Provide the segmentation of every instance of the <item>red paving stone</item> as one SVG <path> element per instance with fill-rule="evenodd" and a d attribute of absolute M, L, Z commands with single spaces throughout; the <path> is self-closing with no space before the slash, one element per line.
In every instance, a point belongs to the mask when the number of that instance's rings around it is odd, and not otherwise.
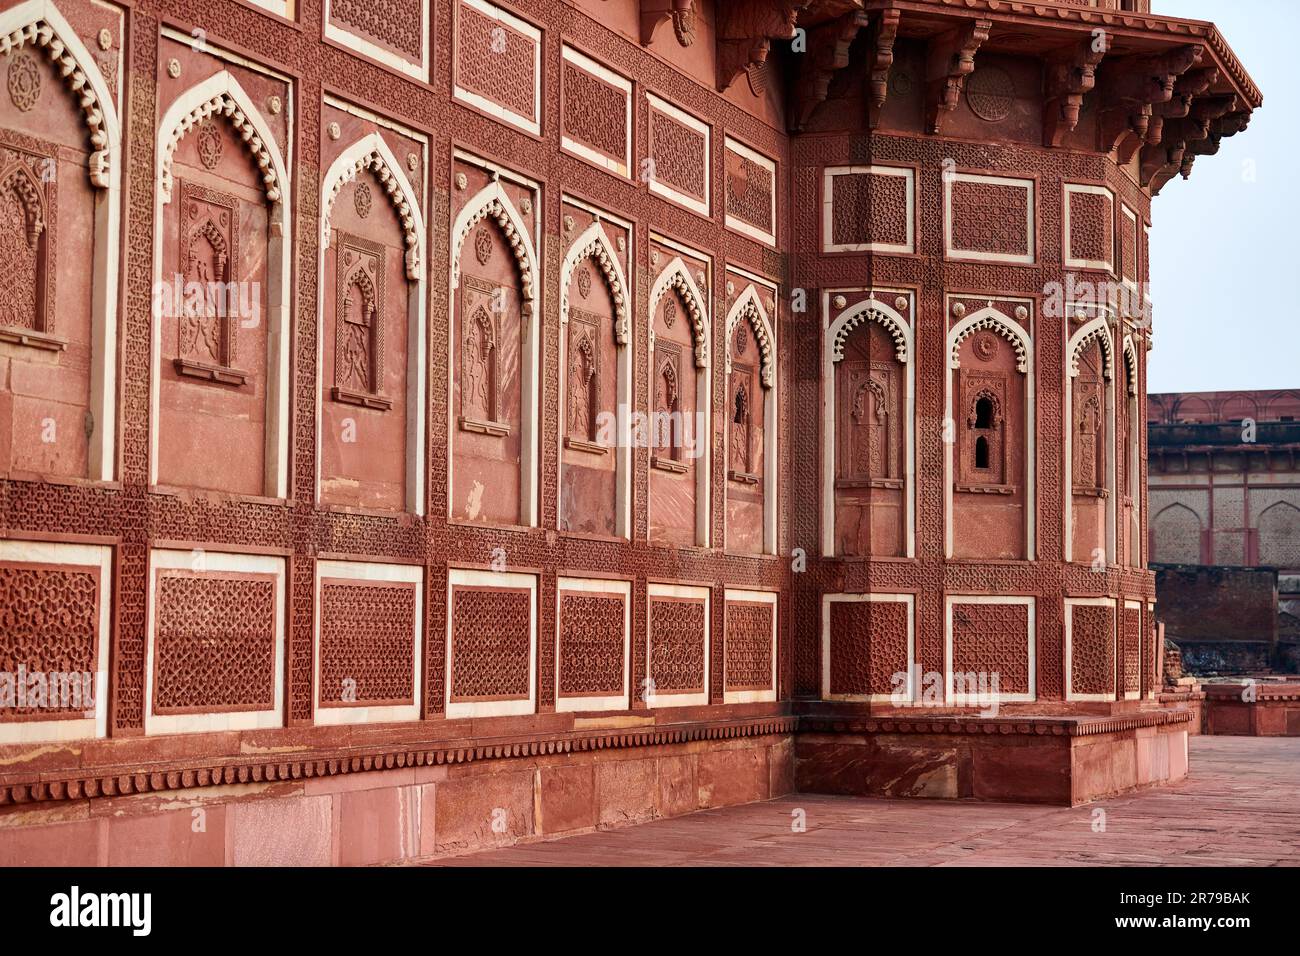
<path fill-rule="evenodd" d="M 702 812 L 627 828 L 594 832 L 437 861 L 436 865 L 471 866 L 789 866 L 1226 865 L 1300 865 L 1300 738 L 1194 737 L 1191 741 L 1191 775 L 1177 786 L 1149 790 L 1073 808 L 929 800 L 873 799 L 797 794 L 755 804 Z M 792 816 L 798 809 L 806 813 L 806 833 L 792 832 Z M 1104 810 L 1105 832 L 1093 832 L 1094 813 Z"/>

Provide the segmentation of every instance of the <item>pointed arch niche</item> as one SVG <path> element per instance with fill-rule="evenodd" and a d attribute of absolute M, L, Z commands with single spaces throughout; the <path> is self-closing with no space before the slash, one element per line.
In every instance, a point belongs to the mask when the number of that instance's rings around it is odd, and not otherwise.
<path fill-rule="evenodd" d="M 952 428 L 945 441 L 945 553 L 947 557 L 1033 560 L 1035 553 L 1035 504 L 1034 353 L 1032 336 L 1022 323 L 991 304 L 959 319 L 950 329 L 946 341 L 945 429 Z M 1028 302 L 1016 309 L 1023 321 L 1032 319 Z"/>
<path fill-rule="evenodd" d="M 404 510 L 421 515 L 424 510 L 425 363 L 426 317 L 425 229 L 419 197 L 381 131 L 371 131 L 347 147 L 331 164 L 322 181 L 318 362 L 317 497 L 322 503 Z M 407 144 L 425 154 L 422 141 Z M 352 109 L 342 103 L 326 103 L 339 110 Z"/>
<path fill-rule="evenodd" d="M 536 526 L 538 522 L 538 403 L 540 352 L 538 287 L 539 271 L 532 238 L 540 196 L 537 185 L 478 160 L 457 153 L 455 167 L 458 184 L 464 182 L 467 199 L 452 222 L 449 336 L 449 516 L 451 521 L 508 526 Z"/>
<path fill-rule="evenodd" d="M 626 410 L 631 407 L 630 296 L 623 264 L 630 248 L 631 226 L 589 209 L 565 197 L 565 216 L 585 222 L 585 228 L 577 227 L 560 269 L 560 415 L 559 446 L 560 477 L 557 528 L 563 532 L 627 538 L 631 533 L 631 447 Z M 625 253 L 618 252 L 613 243 L 621 238 Z"/>
<path fill-rule="evenodd" d="M 1124 565 L 1140 568 L 1143 564 L 1142 555 L 1141 511 L 1143 482 L 1142 475 L 1141 436 L 1145 421 L 1141 414 L 1141 390 L 1138 372 L 1138 356 L 1132 335 L 1125 335 L 1123 342 L 1123 370 L 1122 415 L 1119 430 L 1119 458 L 1123 471 L 1119 481 L 1118 526 L 1122 535 L 1120 554 Z"/>
<path fill-rule="evenodd" d="M 1115 366 L 1111 324 L 1105 314 L 1083 322 L 1071 336 L 1067 345 L 1067 384 L 1065 400 L 1066 423 L 1064 501 L 1065 535 L 1065 560 L 1091 564 L 1101 557 L 1107 566 L 1116 563 L 1116 423 Z"/>
<path fill-rule="evenodd" d="M 823 553 L 828 556 L 915 556 L 915 358 L 912 328 L 900 310 L 875 297 L 865 298 L 830 317 L 831 293 L 827 292 L 824 307 L 828 319 L 823 352 Z M 913 307 L 911 294 L 898 294 L 910 312 Z"/>
<path fill-rule="evenodd" d="M 0 428 L 8 437 L 8 452 L 0 462 L 0 473 L 30 472 L 111 482 L 117 475 L 117 315 L 120 251 L 122 145 L 120 122 L 113 96 L 93 56 L 53 0 L 27 0 L 0 12 L 0 64 L 9 72 L 11 93 L 0 105 L 0 232 L 0 349 L 13 372 L 0 385 Z M 10 387 L 17 381 L 30 383 L 26 390 Z M 27 83 L 13 85 L 20 74 Z"/>
<path fill-rule="evenodd" d="M 709 546 L 712 453 L 710 336 L 707 298 L 680 255 L 673 256 L 660 272 L 651 287 L 648 305 L 649 385 L 646 441 L 650 451 L 649 497 L 648 504 L 649 537 L 652 542 L 680 546 Z"/>
<path fill-rule="evenodd" d="M 736 297 L 727 315 L 725 352 L 727 379 L 725 412 L 726 508 L 726 549 L 741 553 L 776 553 L 777 455 L 776 353 L 773 326 L 759 288 L 775 303 L 775 288 L 750 281 Z"/>
<path fill-rule="evenodd" d="M 181 289 L 167 308 L 157 309 L 152 325 L 151 400 L 151 484 L 203 488 L 232 493 L 283 498 L 288 494 L 290 217 L 291 200 L 286 161 L 264 117 L 231 72 L 223 69 L 190 87 L 169 105 L 160 122 L 156 151 L 154 285 Z M 200 302 L 188 293 L 194 288 L 203 292 Z"/>

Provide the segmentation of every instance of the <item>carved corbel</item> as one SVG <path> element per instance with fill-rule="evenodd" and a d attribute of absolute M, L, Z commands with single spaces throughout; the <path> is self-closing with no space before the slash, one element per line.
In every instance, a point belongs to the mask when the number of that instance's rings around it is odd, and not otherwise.
<path fill-rule="evenodd" d="M 1059 147 L 1066 133 L 1073 131 L 1077 125 L 1084 95 L 1093 90 L 1096 82 L 1096 68 L 1105 55 L 1106 48 L 1090 38 L 1079 42 L 1076 46 L 1050 58 L 1047 62 L 1043 125 L 1044 129 L 1044 146 Z"/>
<path fill-rule="evenodd" d="M 878 126 L 881 111 L 887 98 L 889 76 L 894 58 L 893 48 L 901 16 L 899 9 L 888 9 L 881 12 L 872 27 L 870 50 L 871 61 L 870 66 L 868 112 L 869 126 L 873 129 Z"/>
<path fill-rule="evenodd" d="M 988 39 L 992 24 L 990 20 L 976 19 L 931 40 L 927 61 L 927 131 L 932 134 L 940 134 L 945 119 L 958 105 L 966 77 L 974 70 L 975 55 L 981 45 Z"/>
<path fill-rule="evenodd" d="M 848 66 L 850 46 L 867 20 L 866 14 L 852 11 L 808 29 L 807 50 L 799 56 L 802 62 L 795 91 L 795 106 L 792 112 L 795 131 L 804 128 L 816 110 L 827 98 L 831 81 L 836 73 Z"/>
<path fill-rule="evenodd" d="M 641 0 L 640 15 L 641 43 L 645 46 L 651 45 L 656 29 L 665 21 L 672 21 L 674 34 L 679 44 L 684 47 L 689 47 L 694 40 L 696 11 L 695 0 Z"/>
<path fill-rule="evenodd" d="M 1172 97 L 1168 102 L 1154 105 L 1146 139 L 1147 143 L 1153 146 L 1161 142 L 1166 120 L 1183 118 L 1189 115 L 1193 101 L 1217 81 L 1218 75 L 1217 69 L 1194 70 L 1184 74 L 1177 80 Z"/>
<path fill-rule="evenodd" d="M 1125 165 L 1143 144 L 1148 142 L 1155 106 L 1172 101 L 1178 78 L 1199 62 L 1203 48 L 1197 45 L 1188 45 L 1161 55 L 1122 58 L 1105 72 L 1102 85 L 1102 108 L 1100 128 L 1101 148 L 1116 151 L 1118 161 Z"/>
<path fill-rule="evenodd" d="M 717 55 L 717 87 L 720 92 L 728 88 L 735 79 L 751 65 L 765 62 L 772 39 L 785 39 L 794 36 L 796 19 L 800 11 L 809 5 L 812 0 L 735 0 L 717 7 L 716 35 Z"/>
<path fill-rule="evenodd" d="M 1189 156 L 1187 149 L 1189 144 L 1205 140 L 1211 136 L 1214 122 L 1230 113 L 1236 115 L 1238 101 L 1235 95 L 1197 97 L 1187 108 L 1186 115 L 1170 119 L 1164 123 L 1161 140 L 1143 147 L 1140 181 L 1142 185 L 1151 187 L 1154 195 L 1170 179 L 1184 168 L 1184 159 Z M 1190 173 L 1190 162 L 1186 168 Z"/>

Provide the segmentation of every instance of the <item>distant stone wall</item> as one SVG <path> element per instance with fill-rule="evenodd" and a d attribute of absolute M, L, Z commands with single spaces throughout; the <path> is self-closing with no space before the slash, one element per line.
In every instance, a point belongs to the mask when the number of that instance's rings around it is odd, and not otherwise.
<path fill-rule="evenodd" d="M 1195 675 L 1250 672 L 1268 669 L 1276 665 L 1277 632 L 1277 573 L 1273 569 L 1183 565 L 1157 565 L 1157 594 L 1166 636 L 1179 646 L 1184 673 Z"/>

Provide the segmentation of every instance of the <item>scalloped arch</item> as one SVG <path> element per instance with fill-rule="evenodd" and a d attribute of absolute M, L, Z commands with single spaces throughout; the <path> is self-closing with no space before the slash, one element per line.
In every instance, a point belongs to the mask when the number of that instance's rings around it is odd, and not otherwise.
<path fill-rule="evenodd" d="M 95 187 L 107 189 L 111 186 L 117 167 L 117 155 L 120 148 L 120 123 L 110 93 L 94 59 L 55 5 L 47 0 L 28 0 L 0 14 L 0 56 L 29 45 L 43 49 L 51 60 L 56 73 L 62 76 L 85 120 L 92 149 L 88 164 L 90 180 Z"/>
<path fill-rule="evenodd" d="M 1110 329 L 1105 317 L 1096 317 L 1083 326 L 1070 338 L 1068 349 L 1070 377 L 1077 377 L 1079 373 L 1079 360 L 1081 351 L 1094 340 L 1100 343 L 1103 359 L 1103 377 L 1108 380 L 1112 378 L 1114 365 Z"/>
<path fill-rule="evenodd" d="M 652 317 L 662 297 L 670 288 L 675 290 L 682 296 L 691 319 L 695 345 L 696 367 L 706 367 L 709 363 L 709 334 L 705 318 L 707 314 L 703 299 L 681 257 L 675 257 L 660 274 L 652 287 L 648 310 Z"/>
<path fill-rule="evenodd" d="M 630 339 L 630 325 L 628 318 L 626 284 L 617 255 L 611 246 L 601 221 L 597 218 L 572 243 L 561 267 L 560 280 L 560 309 L 561 321 L 567 321 L 569 312 L 569 288 L 572 272 L 583 259 L 590 258 L 595 261 L 606 281 L 615 309 L 615 336 L 619 345 L 626 345 Z"/>
<path fill-rule="evenodd" d="M 424 223 L 414 191 L 387 143 L 378 132 L 372 131 L 345 149 L 332 163 L 323 180 L 321 220 L 321 239 L 323 248 L 328 248 L 331 237 L 331 213 L 338 196 L 345 185 L 366 169 L 372 170 L 384 189 L 401 223 L 405 245 L 405 266 L 408 279 L 417 280 L 423 278 L 424 246 Z"/>
<path fill-rule="evenodd" d="M 891 307 L 873 297 L 846 309 L 833 322 L 828 332 L 832 362 L 842 361 L 844 346 L 850 333 L 865 320 L 878 322 L 889 332 L 894 342 L 898 361 L 903 364 L 908 363 L 911 343 L 910 329 L 899 313 Z"/>
<path fill-rule="evenodd" d="M 1127 373 L 1127 389 L 1129 395 L 1137 395 L 1137 355 L 1132 336 L 1125 335 L 1123 346 L 1123 356 Z"/>
<path fill-rule="evenodd" d="M 753 330 L 760 350 L 761 360 L 760 379 L 764 388 L 772 388 L 775 382 L 775 365 L 774 342 L 770 321 L 759 297 L 755 285 L 751 282 L 737 299 L 729 313 L 726 326 L 727 345 L 726 350 L 728 372 L 731 365 L 730 341 L 736 326 L 742 318 L 748 322 Z"/>
<path fill-rule="evenodd" d="M 976 331 L 988 329 L 996 332 L 1008 341 L 1015 349 L 1017 360 L 1017 370 L 1022 373 L 1028 373 L 1032 343 L 1026 330 L 1010 317 L 993 307 L 986 307 L 963 319 L 949 333 L 949 368 L 960 369 L 959 353 L 964 340 Z"/>
<path fill-rule="evenodd" d="M 522 298 L 522 313 L 525 318 L 532 317 L 537 272 L 535 253 L 523 220 L 498 180 L 494 178 L 462 207 L 453 224 L 451 256 L 451 281 L 453 291 L 459 287 L 461 252 L 465 241 L 474 226 L 486 218 L 491 218 L 501 230 L 519 268 Z"/>

